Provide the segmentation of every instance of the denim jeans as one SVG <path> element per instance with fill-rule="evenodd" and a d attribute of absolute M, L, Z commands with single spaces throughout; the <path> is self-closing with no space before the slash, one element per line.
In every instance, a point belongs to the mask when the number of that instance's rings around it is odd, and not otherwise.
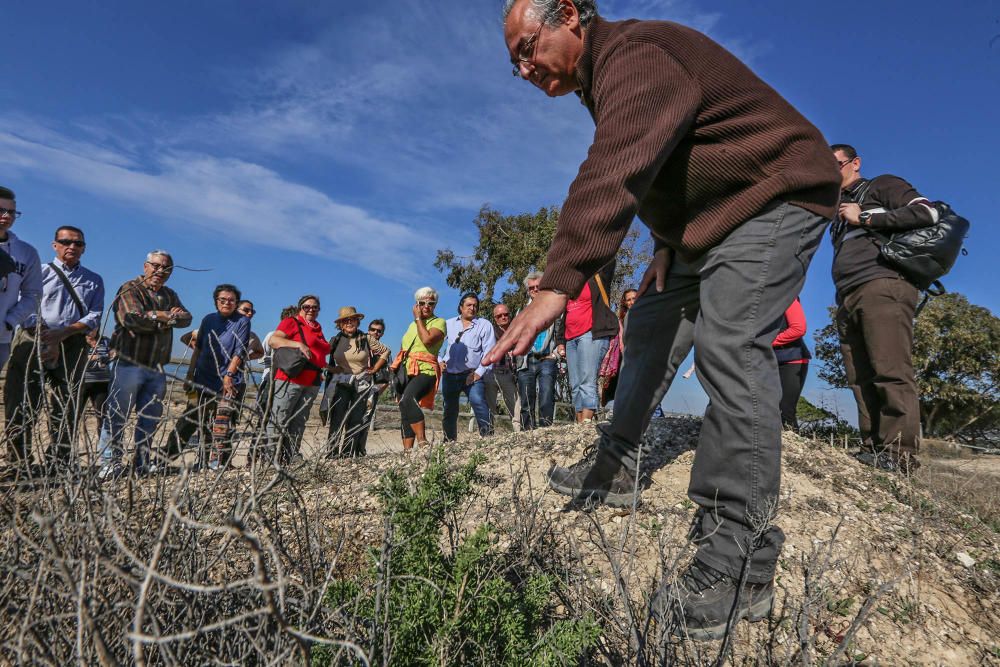
<path fill-rule="evenodd" d="M 137 410 L 137 422 L 134 435 L 135 451 L 132 465 L 138 469 L 148 467 L 151 441 L 158 426 L 163 410 L 163 400 L 166 390 L 166 376 L 158 370 L 118 360 L 114 365 L 106 408 L 106 428 L 101 432 L 100 447 L 101 457 L 105 462 L 120 461 L 124 451 L 122 440 L 125 423 L 133 408 Z"/>
<path fill-rule="evenodd" d="M 489 435 L 492 431 L 491 411 L 486 400 L 484 379 L 480 379 L 472 384 L 466 384 L 466 380 L 474 371 L 470 370 L 462 373 L 445 373 L 442 377 L 441 388 L 444 405 L 443 427 L 446 442 L 457 440 L 457 425 L 460 395 L 464 392 L 468 398 L 477 422 L 480 435 Z"/>
<path fill-rule="evenodd" d="M 522 428 L 526 430 L 552 425 L 554 418 L 555 398 L 556 360 L 551 358 L 538 359 L 529 354 L 526 360 L 526 367 L 518 371 L 517 375 L 521 404 L 521 418 Z M 538 404 L 536 413 L 536 397 Z"/>
<path fill-rule="evenodd" d="M 598 400 L 597 382 L 600 365 L 609 348 L 611 338 L 592 339 L 592 334 L 588 331 L 582 335 L 566 342 L 566 353 L 569 381 L 571 388 L 572 398 L 575 411 L 588 410 L 596 411 L 599 407 Z"/>

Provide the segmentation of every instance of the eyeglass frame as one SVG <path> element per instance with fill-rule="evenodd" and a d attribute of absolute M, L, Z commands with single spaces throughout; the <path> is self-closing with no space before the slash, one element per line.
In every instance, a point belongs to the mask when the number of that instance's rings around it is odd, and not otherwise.
<path fill-rule="evenodd" d="M 74 239 L 58 238 L 53 241 L 64 247 L 67 247 L 71 246 L 79 248 L 86 248 L 86 242 L 81 239 Z"/>
<path fill-rule="evenodd" d="M 521 71 L 522 66 L 527 66 L 534 67 L 533 61 L 537 47 L 539 37 L 542 29 L 546 25 L 543 20 L 537 29 L 522 45 L 519 49 L 518 53 L 511 62 L 513 67 L 512 72 L 514 77 L 527 79 L 527 77 L 522 76 Z M 524 55 L 530 46 L 530 54 Z"/>
<path fill-rule="evenodd" d="M 167 265 L 161 264 L 147 260 L 143 264 L 148 264 L 153 267 L 155 273 L 160 273 L 169 275 L 173 272 L 174 268 L 173 264 Z"/>
<path fill-rule="evenodd" d="M 22 215 L 22 211 L 20 211 L 13 209 L 0 208 L 0 217 L 7 216 L 9 215 L 12 219 L 17 219 Z"/>

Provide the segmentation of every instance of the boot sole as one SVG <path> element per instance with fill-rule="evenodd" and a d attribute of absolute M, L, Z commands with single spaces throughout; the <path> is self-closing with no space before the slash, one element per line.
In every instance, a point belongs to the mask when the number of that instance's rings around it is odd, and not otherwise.
<path fill-rule="evenodd" d="M 697 641 L 719 640 L 725 636 L 727 624 L 725 620 L 720 624 L 709 626 L 695 627 L 690 625 L 682 626 L 678 624 L 674 629 L 674 634 L 681 637 L 685 637 Z M 734 620 L 733 627 L 741 620 L 745 618 L 749 623 L 758 622 L 767 618 L 770 614 L 773 606 L 774 599 L 773 595 L 762 599 L 750 607 L 742 614 L 738 614 Z"/>

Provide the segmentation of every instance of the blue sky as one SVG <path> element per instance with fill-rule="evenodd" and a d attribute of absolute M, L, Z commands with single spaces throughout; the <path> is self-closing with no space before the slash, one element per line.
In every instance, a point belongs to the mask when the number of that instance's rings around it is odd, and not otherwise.
<path fill-rule="evenodd" d="M 435 249 L 449 246 L 462 255 L 475 243 L 473 220 L 483 203 L 513 214 L 561 202 L 592 137 L 592 122 L 574 97 L 551 100 L 511 75 L 496 2 L 260 2 L 244 0 L 145 2 L 5 2 L 0 102 L 0 183 L 15 189 L 23 215 L 14 231 L 49 255 L 52 230 L 61 223 L 84 227 L 89 242 L 85 263 L 102 273 L 110 290 L 139 272 L 146 250 L 168 248 L 179 265 L 211 271 L 176 272 L 170 283 L 198 318 L 211 309 L 211 289 L 217 282 L 235 282 L 259 307 L 254 330 L 270 330 L 281 307 L 312 291 L 322 296 L 324 326 L 331 330 L 337 307 L 349 304 L 388 321 L 387 343 L 397 349 L 415 288 L 428 283 L 443 291 L 441 314 L 450 315 L 456 298 L 432 265 Z M 830 141 L 854 143 L 863 155 L 865 174 L 898 173 L 929 197 L 948 201 L 974 223 L 964 256 L 946 283 L 996 313 L 996 230 L 1000 89 L 1000 37 L 1000 4 L 985 0 L 949 4 L 893 1 L 827 3 L 618 0 L 598 3 L 603 16 L 673 19 L 705 31 L 743 59 L 817 125 Z M 833 293 L 829 278 L 831 254 L 827 243 L 814 260 L 803 298 L 812 331 L 823 324 Z M 678 381 L 666 404 L 672 410 L 699 411 L 705 400 L 694 379 Z M 812 373 L 805 395 L 850 414 L 850 398 L 825 389 Z"/>

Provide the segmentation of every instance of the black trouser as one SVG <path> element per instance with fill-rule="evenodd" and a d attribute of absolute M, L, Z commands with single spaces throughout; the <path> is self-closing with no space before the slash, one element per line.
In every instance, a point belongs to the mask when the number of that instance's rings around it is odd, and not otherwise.
<path fill-rule="evenodd" d="M 105 404 L 108 396 L 110 385 L 110 381 L 104 382 L 86 382 L 83 387 L 83 390 L 80 401 L 82 407 L 89 400 L 97 415 L 98 425 L 98 434 L 103 429 L 105 417 Z"/>
<path fill-rule="evenodd" d="M 9 455 L 10 462 L 31 463 L 33 424 L 39 419 L 43 403 L 44 384 L 48 384 L 52 392 L 48 402 L 49 430 L 50 444 L 46 453 L 47 459 L 68 461 L 71 455 L 77 422 L 83 405 L 80 395 L 82 380 L 86 365 L 87 340 L 83 334 L 73 335 L 61 342 L 58 362 L 53 369 L 42 368 L 38 355 L 35 337 L 20 329 L 13 342 L 4 389 L 4 398 Z"/>
<path fill-rule="evenodd" d="M 411 376 L 399 401 L 399 405 L 401 416 L 402 434 L 403 438 L 414 438 L 415 434 L 411 425 L 425 421 L 425 417 L 419 405 L 419 401 L 429 393 L 434 391 L 436 377 L 431 375 L 419 374 L 415 376 Z"/>
<path fill-rule="evenodd" d="M 362 456 L 366 454 L 367 431 L 365 418 L 367 411 L 368 390 L 361 392 L 355 386 L 338 383 L 334 391 L 330 413 L 329 434 L 327 444 L 327 457 L 346 456 Z M 343 444 L 339 443 L 341 434 L 343 434 Z"/>
<path fill-rule="evenodd" d="M 797 406 L 808 372 L 808 362 L 799 364 L 782 364 L 778 366 L 782 392 L 779 405 L 781 416 L 782 426 L 798 431 L 797 412 Z"/>

